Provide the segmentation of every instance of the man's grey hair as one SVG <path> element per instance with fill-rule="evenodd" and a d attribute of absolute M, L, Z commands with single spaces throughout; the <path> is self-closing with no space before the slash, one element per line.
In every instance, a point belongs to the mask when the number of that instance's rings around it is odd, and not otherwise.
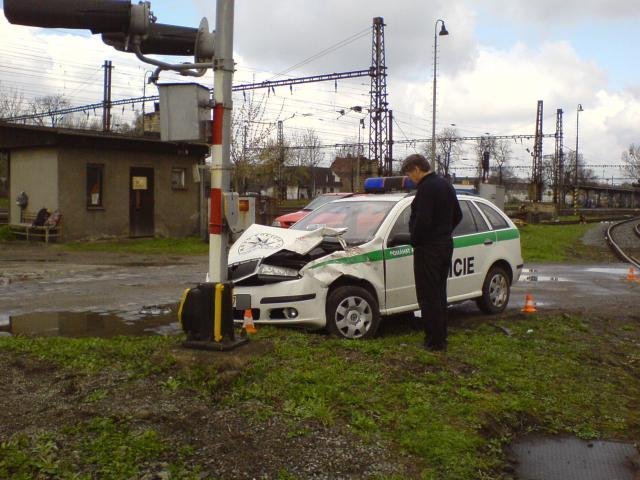
<path fill-rule="evenodd" d="M 423 155 L 417 154 L 412 154 L 407 157 L 404 161 L 401 168 L 401 173 L 406 174 L 411 171 L 416 167 L 424 172 L 428 172 L 431 170 L 431 166 L 429 162 Z"/>

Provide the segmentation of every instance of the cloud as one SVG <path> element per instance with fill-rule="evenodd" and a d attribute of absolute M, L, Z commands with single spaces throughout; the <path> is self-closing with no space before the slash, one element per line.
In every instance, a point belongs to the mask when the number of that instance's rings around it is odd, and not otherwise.
<path fill-rule="evenodd" d="M 483 6 L 492 10 L 493 14 L 503 17 L 510 17 L 515 20 L 523 22 L 540 22 L 547 24 L 561 22 L 567 24 L 596 19 L 600 22 L 611 20 L 624 20 L 630 17 L 638 17 L 638 0 L 564 0 L 560 3 L 556 0 L 538 0 L 534 1 L 522 0 L 483 0 Z"/>
<path fill-rule="evenodd" d="M 580 117 L 580 149 L 588 163 L 619 163 L 620 153 L 631 143 L 640 143 L 636 127 L 640 122 L 640 88 L 637 83 L 625 90 L 612 90 L 606 66 L 584 57 L 584 50 L 569 36 L 532 40 L 532 36 L 522 35 L 528 40 L 500 46 L 479 43 L 479 30 L 491 27 L 477 23 L 490 14 L 511 19 L 518 25 L 542 25 L 543 19 L 556 27 L 566 22 L 617 19 L 638 15 L 634 8 L 637 0 L 604 2 L 591 0 L 557 2 L 549 0 L 535 2 L 490 0 L 481 3 L 473 0 L 404 0 L 338 1 L 282 0 L 270 3 L 259 0 L 236 1 L 234 55 L 239 67 L 235 80 L 240 83 L 263 80 L 359 32 L 362 37 L 295 70 L 291 75 L 308 75 L 368 68 L 371 61 L 371 24 L 373 16 L 384 16 L 389 99 L 397 120 L 396 139 L 430 137 L 431 123 L 434 20 L 445 19 L 450 35 L 438 38 L 438 129 L 454 122 L 463 135 L 534 133 L 537 100 L 545 100 L 544 131 L 551 134 L 555 129 L 555 109 L 564 109 L 565 147 L 574 149 L 576 104 L 582 103 L 585 110 Z M 24 87 L 28 93 L 74 93 L 73 103 L 99 102 L 102 97 L 101 65 L 106 58 L 114 61 L 115 98 L 141 95 L 144 70 L 154 68 L 102 44 L 100 38 L 57 30 L 49 31 L 9 25 L 0 14 L 0 83 Z M 294 95 L 281 89 L 269 98 L 268 113 L 274 116 L 313 112 L 314 116 L 287 121 L 287 129 L 313 126 L 327 144 L 358 134 L 356 114 L 339 116 L 335 110 L 357 104 L 368 106 L 368 77 L 353 83 L 340 82 L 337 95 L 330 84 L 316 84 L 294 88 Z M 194 0 L 200 13 L 213 23 L 210 0 Z M 551 153 L 553 144 L 546 142 L 545 153 Z M 163 74 L 164 82 L 178 77 Z M 398 145 L 397 156 L 405 154 Z M 529 162 L 525 152 L 520 161 Z"/>

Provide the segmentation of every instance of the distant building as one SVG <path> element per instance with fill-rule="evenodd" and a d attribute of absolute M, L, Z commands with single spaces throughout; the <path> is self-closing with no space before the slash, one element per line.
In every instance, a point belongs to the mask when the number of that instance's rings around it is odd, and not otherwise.
<path fill-rule="evenodd" d="M 340 179 L 343 186 L 343 191 L 363 191 L 364 180 L 369 177 L 378 176 L 379 172 L 378 162 L 374 160 L 370 160 L 362 156 L 358 158 L 347 154 L 347 157 L 336 157 L 330 168 Z M 359 162 L 359 171 L 358 169 Z"/>
<path fill-rule="evenodd" d="M 343 185 L 338 176 L 328 167 L 304 167 L 286 166 L 283 172 L 279 198 L 288 200 L 313 198 L 319 194 L 324 193 L 338 193 L 344 191 Z M 246 188 L 246 192 L 254 192 L 264 196 L 276 197 L 276 186 L 273 176 L 266 174 L 261 175 L 257 175 L 248 182 Z"/>
<path fill-rule="evenodd" d="M 25 192 L 29 200 L 25 210 L 33 213 L 44 207 L 51 211 L 59 210 L 62 215 L 65 240 L 86 238 L 113 237 L 167 236 L 176 237 L 200 234 L 201 225 L 202 199 L 199 183 L 195 183 L 194 169 L 210 151 L 206 144 L 169 143 L 154 139 L 129 137 L 92 131 L 74 130 L 0 123 L 0 150 L 8 156 L 9 172 L 10 223 L 21 223 L 22 210 L 14 201 L 21 192 Z"/>

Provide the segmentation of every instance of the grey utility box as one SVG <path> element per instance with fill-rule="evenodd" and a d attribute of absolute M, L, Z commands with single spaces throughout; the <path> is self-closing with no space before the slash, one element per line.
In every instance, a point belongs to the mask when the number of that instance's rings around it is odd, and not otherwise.
<path fill-rule="evenodd" d="M 481 183 L 478 188 L 478 192 L 481 197 L 489 200 L 502 210 L 504 209 L 505 189 L 503 186 L 490 184 L 485 184 Z"/>
<path fill-rule="evenodd" d="M 210 96 L 209 89 L 201 85 L 193 83 L 173 83 L 169 84 L 159 84 L 161 137 L 162 141 L 199 141 L 206 142 L 210 134 L 211 118 Z"/>

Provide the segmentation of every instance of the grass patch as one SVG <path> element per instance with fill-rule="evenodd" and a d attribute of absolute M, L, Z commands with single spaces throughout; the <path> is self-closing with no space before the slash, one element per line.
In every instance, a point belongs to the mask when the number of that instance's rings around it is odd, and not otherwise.
<path fill-rule="evenodd" d="M 145 467 L 166 456 L 175 446 L 161 438 L 157 432 L 151 429 L 138 429 L 126 420 L 116 420 L 109 418 L 97 417 L 89 421 L 63 427 L 59 432 L 40 433 L 32 439 L 24 435 L 17 435 L 9 441 L 0 444 L 0 477 L 13 479 L 58 478 L 119 480 L 125 478 L 141 478 Z M 166 461 L 162 469 L 173 478 L 190 479 L 199 478 L 197 469 L 188 468 L 181 457 L 170 463 Z M 68 455 L 60 455 L 64 450 Z M 148 477 L 159 478 L 154 475 Z"/>
<path fill-rule="evenodd" d="M 172 358 L 161 353 L 168 348 L 178 344 L 178 339 L 174 337 L 153 336 L 143 337 L 116 337 L 112 339 L 90 338 L 70 338 L 54 337 L 50 338 L 40 337 L 0 338 L 0 349 L 6 350 L 21 354 L 29 354 L 47 362 L 54 362 L 64 368 L 68 368 L 80 373 L 89 374 L 94 374 L 106 369 L 115 369 L 129 374 L 133 376 L 146 376 L 164 371 L 172 365 Z"/>
<path fill-rule="evenodd" d="M 181 338 L 152 337 L 104 340 L 49 338 L 0 338 L 0 350 L 32 355 L 90 375 L 104 368 L 119 368 L 138 376 L 151 375 L 161 387 L 163 402 L 185 402 L 184 395 L 196 390 L 213 409 L 227 407 L 251 417 L 253 423 L 279 416 L 291 421 L 293 433 L 308 422 L 350 429 L 365 439 L 381 439 L 423 465 L 422 478 L 461 480 L 501 478 L 506 460 L 505 446 L 516 436 L 533 430 L 574 434 L 583 438 L 639 439 L 640 435 L 640 356 L 636 348 L 640 337 L 640 323 L 609 322 L 581 317 L 533 315 L 509 321 L 512 337 L 487 324 L 451 329 L 449 351 L 446 355 L 428 353 L 420 348 L 422 333 L 404 328 L 368 342 L 344 341 L 289 330 L 263 327 L 252 342 L 270 344 L 270 348 L 247 358 L 245 364 L 231 361 L 242 352 L 208 356 L 209 364 L 172 361 L 172 354 Z M 127 420 L 99 416 L 68 429 L 61 441 L 54 432 L 24 438 L 17 435 L 0 447 L 0 477 L 18 478 L 65 477 L 71 463 L 81 472 L 90 471 L 102 478 L 135 478 L 142 473 L 139 466 L 165 460 L 173 441 Z M 185 477 L 198 470 L 198 457 L 190 459 L 188 447 L 182 458 L 168 462 L 174 468 L 193 464 Z M 221 362 L 230 362 L 237 375 L 219 382 Z M 77 454 L 68 459 L 54 448 L 65 440 Z M 106 391 L 96 390 L 85 403 L 107 401 Z M 291 478 L 285 468 L 279 478 Z"/>
<path fill-rule="evenodd" d="M 8 225 L 0 225 L 0 241 L 9 241 L 15 239 L 15 237 L 11 231 L 10 230 Z"/>
<path fill-rule="evenodd" d="M 121 253 L 144 254 L 181 255 L 206 255 L 210 246 L 197 237 L 188 237 L 186 238 L 158 238 L 128 239 L 109 241 L 73 242 L 65 244 L 64 248 L 73 251 L 104 252 Z"/>
<path fill-rule="evenodd" d="M 601 249 L 585 246 L 580 240 L 590 228 L 597 228 L 592 225 L 582 224 L 556 226 L 552 225 L 536 225 L 530 224 L 520 228 L 522 254 L 525 262 L 561 262 L 583 260 L 601 260 L 605 255 Z"/>
<path fill-rule="evenodd" d="M 7 197 L 0 197 L 0 208 L 3 209 L 8 209 L 10 205 L 9 198 Z"/>
<path fill-rule="evenodd" d="M 631 340 L 617 351 L 580 319 L 555 317 L 547 319 L 536 318 L 511 324 L 515 336 L 507 337 L 493 327 L 484 326 L 472 331 L 457 331 L 452 334 L 448 356 L 434 355 L 420 350 L 420 334 L 386 337 L 363 343 L 313 339 L 307 335 L 273 330 L 263 334 L 277 344 L 273 355 L 255 359 L 249 371 L 238 382 L 226 400 L 235 406 L 251 400 L 256 416 L 267 418 L 279 411 L 298 419 L 313 420 L 329 425 L 345 421 L 363 436 L 383 436 L 406 452 L 421 458 L 427 466 L 423 478 L 469 479 L 493 478 L 505 461 L 503 447 L 517 434 L 533 429 L 572 433 L 584 438 L 617 437 L 635 438 L 638 434 L 640 383 L 637 376 L 640 362 Z M 633 369 L 628 369 L 627 355 L 633 355 Z M 634 336 L 640 335 L 640 327 L 634 325 Z"/>

